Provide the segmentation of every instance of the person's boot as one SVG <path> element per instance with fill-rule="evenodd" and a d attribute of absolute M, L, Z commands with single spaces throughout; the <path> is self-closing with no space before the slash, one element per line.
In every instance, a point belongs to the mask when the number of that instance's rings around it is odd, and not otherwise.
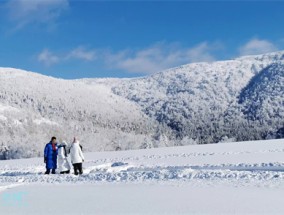
<path fill-rule="evenodd" d="M 52 174 L 55 174 L 55 169 L 52 169 Z"/>
<path fill-rule="evenodd" d="M 45 173 L 46 174 L 50 174 L 50 169 L 47 169 Z"/>

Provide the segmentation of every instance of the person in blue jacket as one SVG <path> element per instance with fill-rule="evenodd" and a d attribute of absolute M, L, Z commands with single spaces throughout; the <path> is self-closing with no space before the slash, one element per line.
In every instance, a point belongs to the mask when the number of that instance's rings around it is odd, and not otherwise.
<path fill-rule="evenodd" d="M 50 174 L 50 170 L 52 170 L 52 174 L 55 174 L 55 171 L 57 167 L 57 163 L 58 147 L 56 137 L 52 137 L 50 142 L 47 144 L 46 145 L 44 151 L 44 163 L 46 163 L 46 170 L 45 174 Z"/>

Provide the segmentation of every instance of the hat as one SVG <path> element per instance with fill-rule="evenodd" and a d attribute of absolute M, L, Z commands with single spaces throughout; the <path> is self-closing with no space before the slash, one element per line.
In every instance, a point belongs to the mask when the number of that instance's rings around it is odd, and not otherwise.
<path fill-rule="evenodd" d="M 66 146 L 68 145 L 66 141 L 62 141 L 61 145 Z"/>

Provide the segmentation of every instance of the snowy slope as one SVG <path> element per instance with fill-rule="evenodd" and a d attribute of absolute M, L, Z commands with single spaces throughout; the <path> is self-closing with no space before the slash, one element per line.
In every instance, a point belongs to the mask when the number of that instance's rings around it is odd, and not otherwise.
<path fill-rule="evenodd" d="M 245 108 L 242 110 L 246 116 L 252 120 L 262 119 L 267 120 L 272 120 L 276 118 L 283 119 L 284 117 L 284 109 L 282 108 L 284 104 L 284 63 L 277 63 L 271 65 L 264 69 L 259 73 L 251 79 L 250 83 L 241 91 L 239 99 L 239 103 Z"/>
<path fill-rule="evenodd" d="M 144 139 L 148 139 L 159 125 L 153 120 L 143 113 L 138 105 L 112 93 L 111 89 L 101 84 L 89 85 L 83 83 L 79 81 L 57 79 L 25 71 L 8 68 L 0 68 L 0 120 L 1 138 L 3 142 L 9 146 L 13 147 L 14 152 L 21 156 L 36 156 L 42 149 L 45 143 L 54 135 L 58 136 L 60 141 L 64 139 L 70 142 L 73 136 L 79 136 L 83 141 L 84 148 L 88 151 L 94 151 L 138 148 L 144 143 Z"/>
<path fill-rule="evenodd" d="M 0 161 L 0 203 L 0 210 L 7 213 L 22 214 L 138 214 L 175 214 L 179 213 L 188 214 L 284 214 L 284 209 L 281 204 L 284 187 L 284 139 L 275 140 L 233 143 L 225 143 L 152 149 L 115 152 L 99 152 L 86 154 L 86 160 L 84 164 L 84 172 L 83 176 L 65 175 L 43 175 L 44 167 L 42 158 Z M 9 202 L 5 197 L 18 196 L 20 192 L 23 196 L 20 202 L 12 198 Z M 46 207 L 46 203 L 53 200 L 59 203 L 57 207 Z M 81 206 L 73 207 L 78 200 Z"/>

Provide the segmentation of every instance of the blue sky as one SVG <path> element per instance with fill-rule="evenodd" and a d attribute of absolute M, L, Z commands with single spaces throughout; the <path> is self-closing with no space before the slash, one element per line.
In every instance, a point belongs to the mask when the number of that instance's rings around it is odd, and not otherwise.
<path fill-rule="evenodd" d="M 70 79 L 88 77 L 133 77 L 151 74 L 172 67 L 193 62 L 229 59 L 243 55 L 258 54 L 280 50 L 284 49 L 284 1 L 200 1 L 102 1 L 42 0 L 0 0 L 0 67 L 13 67 L 33 71 L 52 76 Z"/>

